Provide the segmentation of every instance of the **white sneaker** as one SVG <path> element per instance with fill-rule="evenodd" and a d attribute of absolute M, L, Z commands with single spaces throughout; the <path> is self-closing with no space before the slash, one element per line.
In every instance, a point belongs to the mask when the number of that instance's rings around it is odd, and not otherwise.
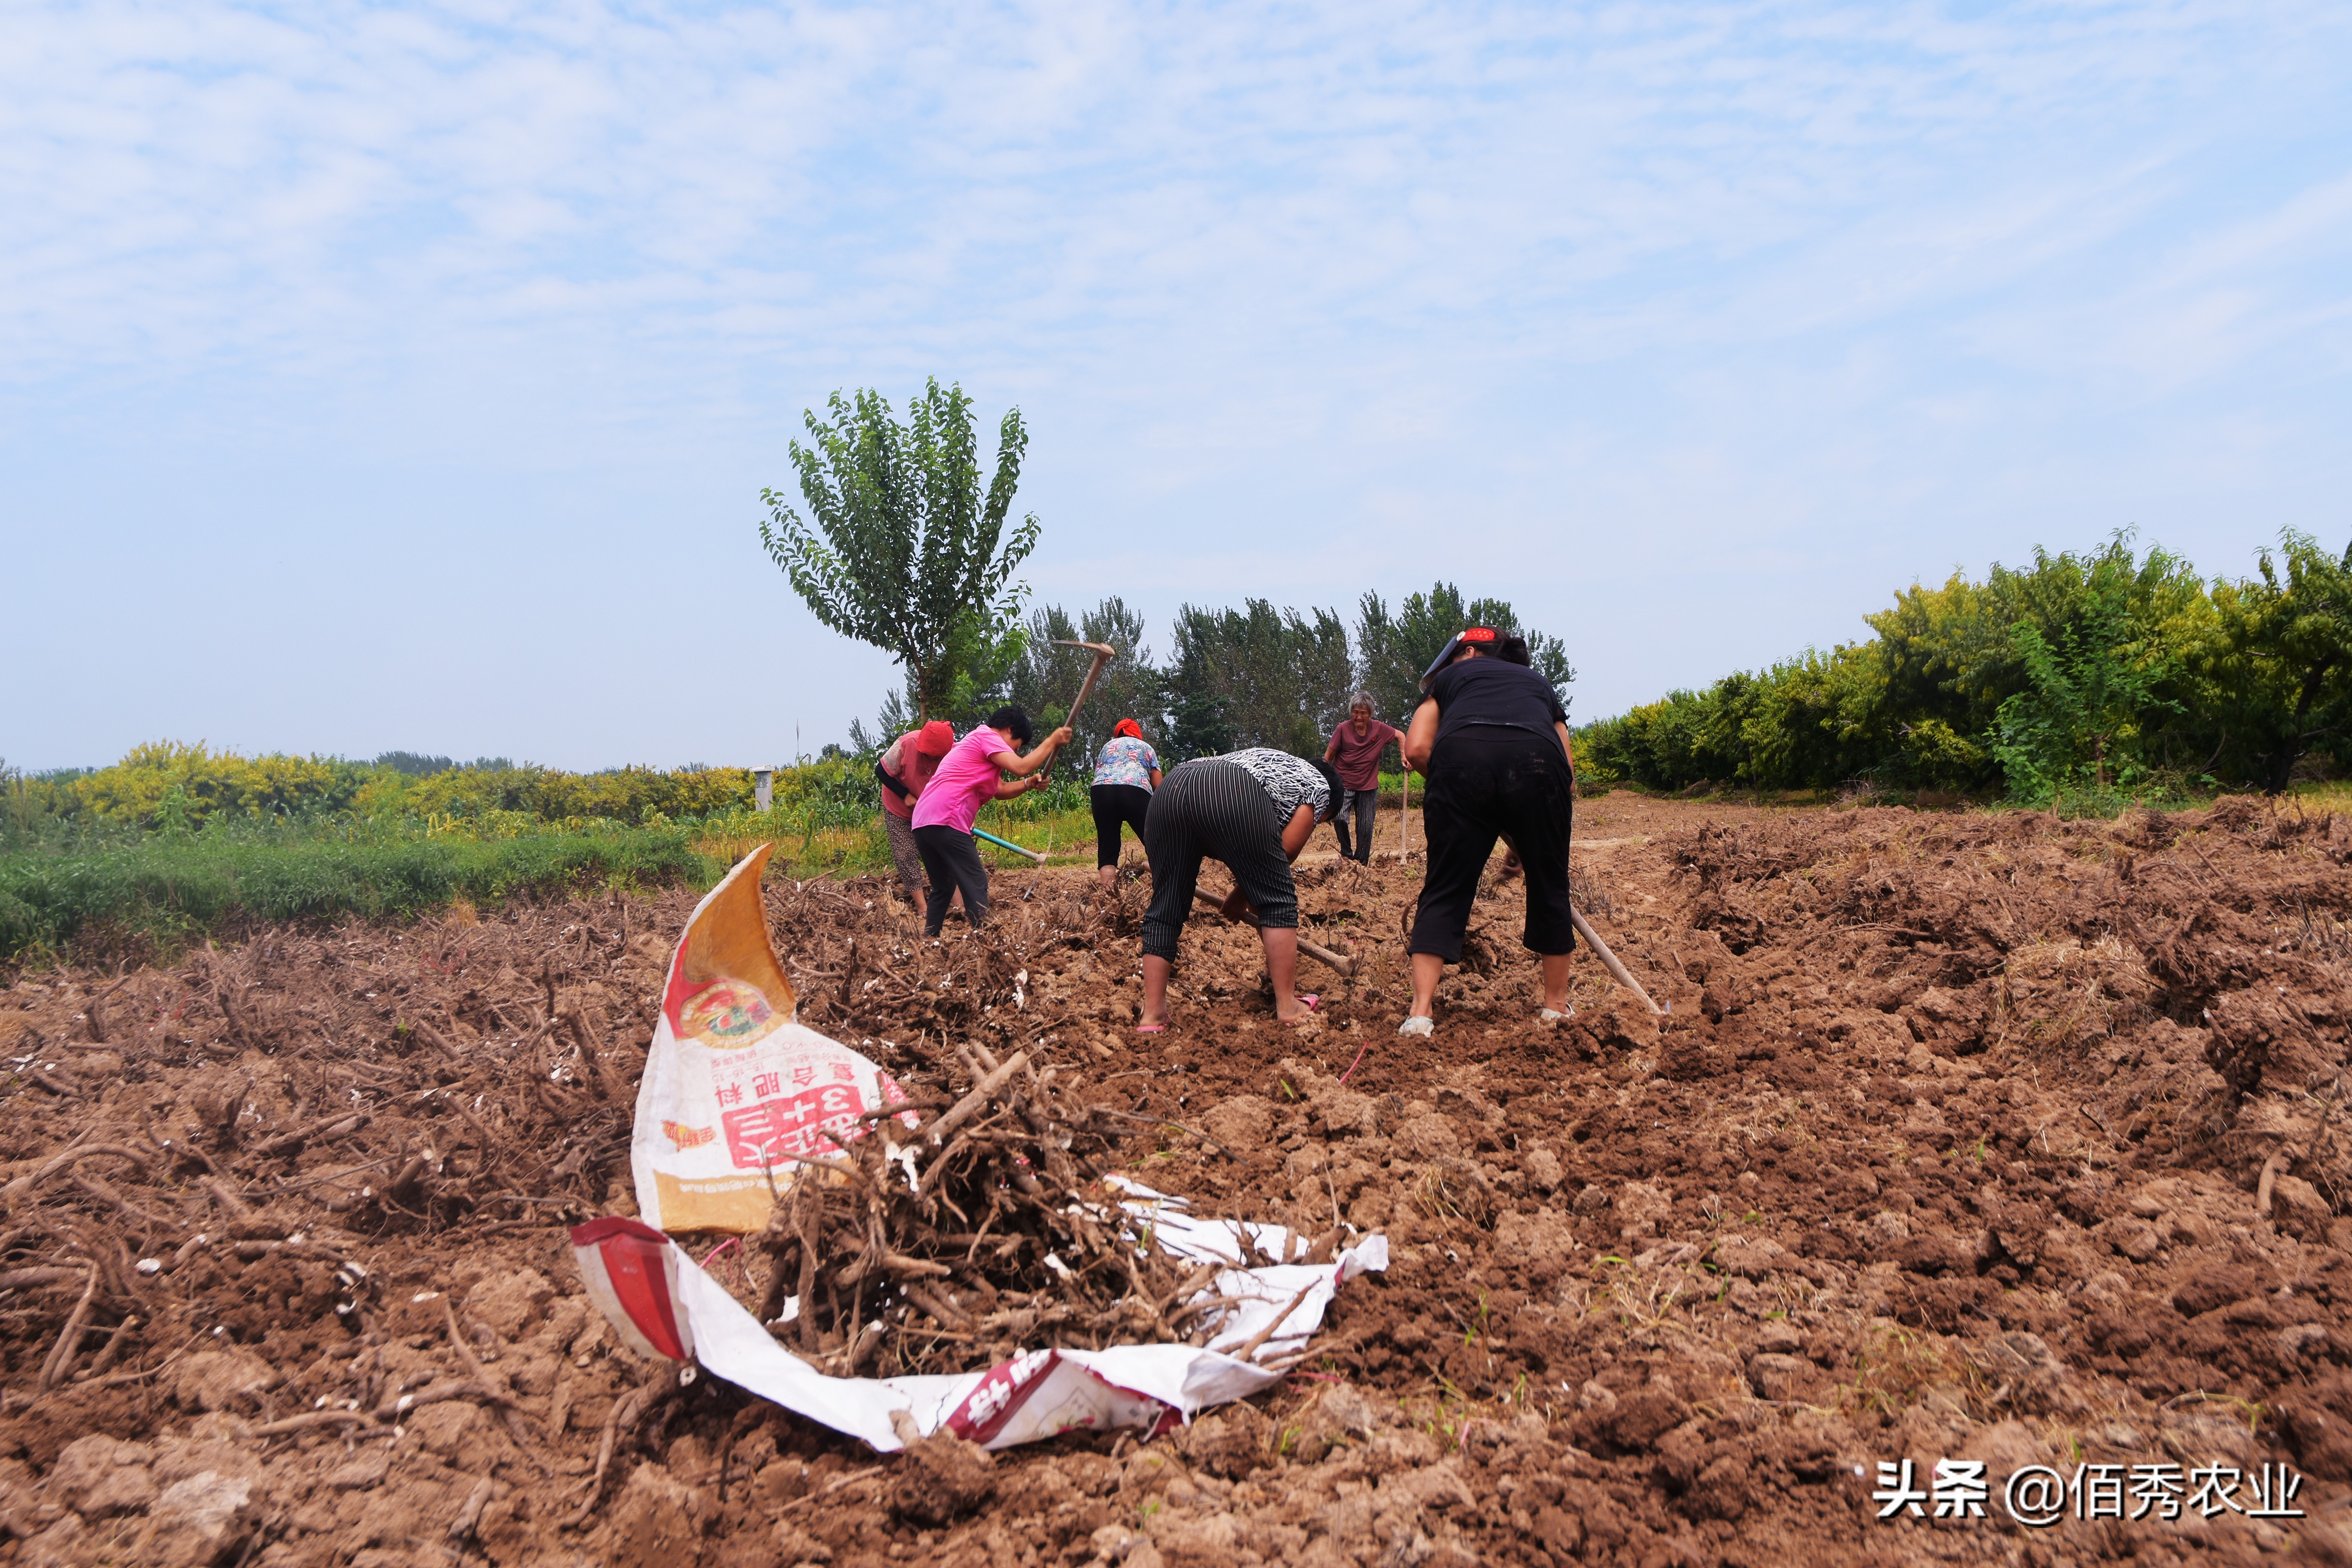
<path fill-rule="evenodd" d="M 1574 1009 L 1572 1005 L 1564 1012 L 1546 1007 L 1540 1009 L 1538 1016 L 1539 1022 L 1548 1025 L 1555 1025 L 1573 1016 Z"/>
<path fill-rule="evenodd" d="M 1424 1016 L 1408 1016 L 1399 1027 L 1398 1033 L 1401 1037 L 1429 1037 L 1433 1034 L 1433 1019 Z"/>

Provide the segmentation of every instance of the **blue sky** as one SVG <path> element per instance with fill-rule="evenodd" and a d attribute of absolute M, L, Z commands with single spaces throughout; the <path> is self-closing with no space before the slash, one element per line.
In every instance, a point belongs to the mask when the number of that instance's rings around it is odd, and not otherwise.
<path fill-rule="evenodd" d="M 924 6 L 117 5 L 0 8 L 0 538 L 17 674 L 0 707 L 0 756 L 29 767 L 101 763 L 155 737 L 296 751 L 499 752 L 564 766 L 770 761 L 838 737 L 897 678 L 887 658 L 818 628 L 759 550 L 760 488 L 790 483 L 784 445 L 831 390 L 959 379 L 993 418 L 1017 402 L 1034 437 L 1021 500 L 1045 526 L 1026 575 L 1042 601 L 1139 603 L 1160 637 L 1180 601 L 1339 604 L 1451 579 L 1568 639 L 1583 718 L 1864 630 L 1859 618 L 1906 584 L 2137 529 L 2213 572 L 2242 573 L 2282 526 L 2345 542 L 2352 423 L 2352 9 L 2333 2 L 1546 5 Z"/>

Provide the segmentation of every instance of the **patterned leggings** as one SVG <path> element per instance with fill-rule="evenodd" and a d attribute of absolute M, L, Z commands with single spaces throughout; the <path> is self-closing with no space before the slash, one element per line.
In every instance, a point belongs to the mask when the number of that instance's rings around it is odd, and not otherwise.
<path fill-rule="evenodd" d="M 884 816 L 887 839 L 897 876 L 910 900 L 920 909 L 923 901 L 925 872 L 910 821 L 886 810 Z"/>
<path fill-rule="evenodd" d="M 1244 767 L 1216 758 L 1187 762 L 1167 774 L 1153 798 L 1143 832 L 1154 890 L 1141 926 L 1143 952 L 1174 962 L 1180 934 L 1194 900 L 1202 858 L 1224 861 L 1264 928 L 1297 927 L 1296 887 L 1281 842 L 1281 826 L 1272 797 Z"/>

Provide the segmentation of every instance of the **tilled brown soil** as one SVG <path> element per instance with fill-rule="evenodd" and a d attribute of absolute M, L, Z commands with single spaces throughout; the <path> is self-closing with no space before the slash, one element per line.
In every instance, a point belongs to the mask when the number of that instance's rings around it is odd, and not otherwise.
<path fill-rule="evenodd" d="M 20 1563 L 1200 1563 L 2185 1560 L 2285 1552 L 2352 1562 L 2352 1138 L 2340 1131 L 2352 822 L 2231 799 L 2209 813 L 2078 825 L 2028 816 L 1744 810 L 1615 797 L 1580 808 L 1581 903 L 1672 1013 L 1662 1028 L 1580 957 L 1577 1018 L 1543 1028 L 1510 879 L 1498 881 L 1431 1041 L 1398 1040 L 1411 871 L 1322 862 L 1301 871 L 1309 932 L 1364 961 L 1303 1031 L 1272 1020 L 1252 933 L 1202 919 L 1189 931 L 1170 1036 L 1132 1036 L 1139 885 L 1097 901 L 1085 871 L 1000 876 L 994 927 L 929 946 L 878 882 L 771 884 L 770 911 L 809 1022 L 871 1052 L 914 1090 L 962 1091 L 956 1042 L 1028 1048 L 1097 1103 L 1156 1119 L 1126 1150 L 1139 1177 L 1223 1213 L 1387 1231 L 1395 1263 L 1339 1294 L 1320 1356 L 1268 1395 L 1162 1437 L 1069 1436 L 956 1475 L 874 1455 L 704 1377 L 683 1388 L 623 1351 L 580 1296 L 562 1226 L 628 1207 L 627 1115 L 666 956 L 693 899 L 601 899 L 384 928 L 275 931 L 163 971 L 28 973 L 0 996 L 9 1080 L 0 1200 L 0 1553 Z M 2281 1462 L 2306 1475 L 2299 1520 L 2070 1521 L 2032 1531 L 2004 1517 L 2000 1480 L 2021 1465 L 2226 1467 L 2246 1478 Z M 1989 1518 L 1878 1521 L 1878 1463 L 1987 1460 Z"/>

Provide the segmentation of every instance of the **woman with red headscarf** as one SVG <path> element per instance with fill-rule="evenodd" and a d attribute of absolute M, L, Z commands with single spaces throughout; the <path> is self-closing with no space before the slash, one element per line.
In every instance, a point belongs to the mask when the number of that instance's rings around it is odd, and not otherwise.
<path fill-rule="evenodd" d="M 957 739 L 951 725 L 944 720 L 929 721 L 918 730 L 898 737 L 877 761 L 874 771 L 880 787 L 887 838 L 898 877 L 909 900 L 919 912 L 924 907 L 924 870 L 913 836 L 911 820 L 915 805 L 942 760 L 954 746 Z"/>
<path fill-rule="evenodd" d="M 1121 825 L 1131 826 L 1141 839 L 1150 800 L 1162 777 L 1154 749 L 1144 740 L 1137 721 L 1130 718 L 1119 720 L 1110 739 L 1100 751 L 1090 790 L 1090 803 L 1097 835 L 1098 879 L 1105 891 L 1115 886 L 1121 845 Z"/>

